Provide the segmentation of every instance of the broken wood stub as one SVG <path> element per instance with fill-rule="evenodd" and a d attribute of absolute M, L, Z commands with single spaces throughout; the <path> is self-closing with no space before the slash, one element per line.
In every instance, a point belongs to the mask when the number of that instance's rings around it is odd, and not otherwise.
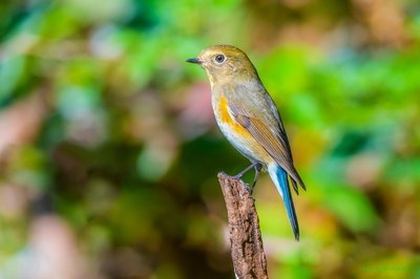
<path fill-rule="evenodd" d="M 240 279 L 268 279 L 267 270 L 267 263 L 262 241 L 258 218 L 253 197 L 249 188 L 242 180 L 229 176 L 224 173 L 218 173 L 218 179 L 221 186 L 226 205 L 229 228 L 229 234 L 231 245 L 231 253 L 235 275 Z"/>

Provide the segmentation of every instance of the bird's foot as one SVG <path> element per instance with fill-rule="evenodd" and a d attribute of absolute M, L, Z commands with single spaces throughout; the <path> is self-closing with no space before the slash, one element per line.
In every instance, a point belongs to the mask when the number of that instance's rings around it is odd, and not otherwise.
<path fill-rule="evenodd" d="M 260 163 L 256 162 L 253 163 L 242 171 L 236 175 L 232 176 L 235 179 L 241 179 L 245 173 L 246 173 L 254 167 L 255 173 L 254 179 L 251 185 L 249 185 L 249 189 L 251 193 L 252 193 L 259 176 L 259 174 L 262 168 L 262 166 Z"/>
<path fill-rule="evenodd" d="M 251 193 L 253 192 L 254 188 L 259 177 L 259 175 L 261 171 L 263 166 L 259 163 L 256 163 L 254 166 L 255 174 L 253 182 L 250 187 Z"/>

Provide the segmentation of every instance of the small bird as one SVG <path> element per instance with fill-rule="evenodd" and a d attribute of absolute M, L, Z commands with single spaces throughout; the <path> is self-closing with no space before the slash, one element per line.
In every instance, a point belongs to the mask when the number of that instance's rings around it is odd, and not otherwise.
<path fill-rule="evenodd" d="M 203 50 L 198 57 L 187 59 L 186 62 L 199 64 L 205 70 L 211 85 L 212 95 L 212 106 L 218 126 L 224 135 L 237 150 L 251 161 L 250 165 L 234 177 L 239 178 L 254 167 L 255 175 L 251 190 L 255 185 L 261 170 L 267 170 L 282 199 L 296 240 L 299 240 L 300 233 L 296 214 L 289 185 L 289 178 L 297 195 L 299 185 L 306 191 L 306 187 L 294 166 L 289 142 L 286 131 L 276 106 L 262 83 L 254 66 L 248 57 L 242 50 L 230 45 L 216 45 Z"/>

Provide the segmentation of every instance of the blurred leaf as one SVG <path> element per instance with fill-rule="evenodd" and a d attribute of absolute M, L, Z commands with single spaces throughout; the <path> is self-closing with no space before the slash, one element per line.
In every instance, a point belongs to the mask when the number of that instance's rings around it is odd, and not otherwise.
<path fill-rule="evenodd" d="M 14 159 L 9 167 L 10 175 L 13 182 L 27 186 L 45 190 L 49 186 L 50 182 L 50 174 L 47 168 L 48 167 L 47 162 L 45 155 L 41 150 L 34 148 L 30 146 L 25 146 L 15 151 L 17 152 L 14 155 Z"/>
<path fill-rule="evenodd" d="M 309 72 L 308 72 L 310 60 L 309 57 L 312 54 L 309 49 L 299 45 L 289 45 L 275 50 L 264 58 L 259 67 L 262 74 L 261 77 L 265 84 L 267 89 L 273 94 L 274 98 L 278 98 L 280 100 L 300 91 L 304 91 L 308 84 Z"/>
<path fill-rule="evenodd" d="M 351 186 L 339 185 L 329 185 L 321 188 L 323 191 L 323 196 L 322 200 L 324 205 L 347 227 L 354 232 L 367 231 L 373 231 L 378 229 L 379 222 L 379 218 L 368 198 Z"/>
<path fill-rule="evenodd" d="M 417 189 L 420 182 L 420 158 L 412 158 L 414 159 L 397 160 L 390 162 L 386 168 L 384 172 L 384 176 L 383 180 L 388 182 L 386 183 L 392 186 L 401 189 L 401 188 L 412 189 Z"/>
<path fill-rule="evenodd" d="M 18 85 L 24 74 L 25 61 L 24 57 L 20 56 L 12 56 L 5 59 L 0 60 L 0 107 L 4 106 Z"/>

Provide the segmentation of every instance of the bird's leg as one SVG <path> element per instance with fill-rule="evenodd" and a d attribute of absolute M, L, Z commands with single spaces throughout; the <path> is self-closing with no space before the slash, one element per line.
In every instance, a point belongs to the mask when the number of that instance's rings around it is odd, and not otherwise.
<path fill-rule="evenodd" d="M 232 178 L 239 179 L 247 172 L 251 169 L 256 167 L 257 163 L 258 164 L 260 163 L 255 162 L 253 163 L 247 167 L 242 171 L 236 175 L 232 176 L 234 177 Z"/>
<path fill-rule="evenodd" d="M 262 168 L 263 167 L 262 164 L 258 163 L 256 163 L 255 165 L 254 163 L 255 174 L 253 182 L 251 185 L 251 191 L 252 193 L 255 186 L 257 181 Z"/>

